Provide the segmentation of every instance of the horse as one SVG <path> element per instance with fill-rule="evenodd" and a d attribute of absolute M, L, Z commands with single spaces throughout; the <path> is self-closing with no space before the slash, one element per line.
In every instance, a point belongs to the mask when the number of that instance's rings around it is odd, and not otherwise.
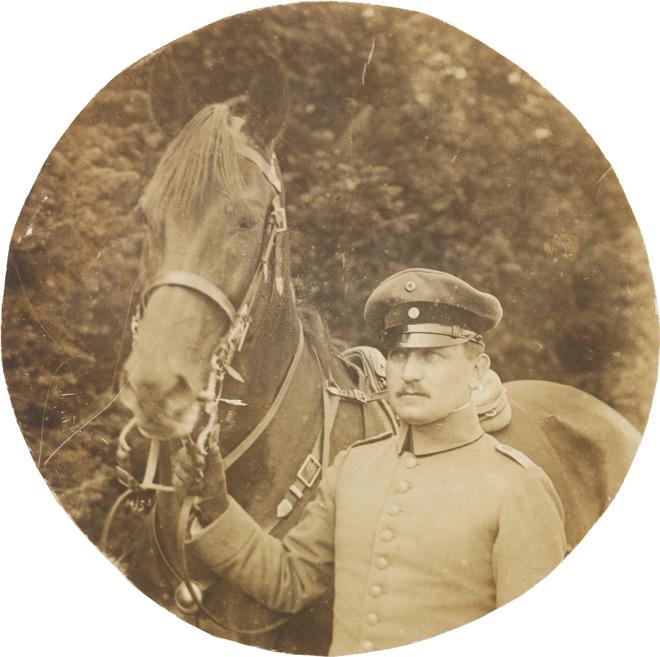
<path fill-rule="evenodd" d="M 295 524 L 324 469 L 341 449 L 380 432 L 396 430 L 396 420 L 383 398 L 381 364 L 364 349 L 351 361 L 334 348 L 323 320 L 315 312 L 298 308 L 290 271 L 284 190 L 274 148 L 284 123 L 287 88 L 277 67 L 255 77 L 247 95 L 208 105 L 197 111 L 184 101 L 184 85 L 171 58 L 162 55 L 151 63 L 150 93 L 154 117 L 173 136 L 138 203 L 147 225 L 143 259 L 146 276 L 132 350 L 123 367 L 121 399 L 134 418 L 120 440 L 120 470 L 126 475 L 130 449 L 129 429 L 151 440 L 145 487 L 156 488 L 156 503 L 127 570 L 130 580 L 171 608 L 176 601 L 179 615 L 216 635 L 291 653 L 324 654 L 330 642 L 332 604 L 327 597 L 292 617 L 277 616 L 223 581 L 205 581 L 207 573 L 186 554 L 185 541 L 195 502 L 185 503 L 171 488 L 174 446 L 201 450 L 211 440 L 218 440 L 226 462 L 229 492 L 263 528 L 280 538 Z M 622 416 L 595 398 L 569 386 L 543 381 L 516 381 L 497 388 L 492 400 L 481 400 L 482 425 L 504 443 L 519 449 L 544 469 L 554 483 L 564 507 L 567 539 L 574 547 L 602 513 L 620 485 L 635 452 L 640 435 Z"/>

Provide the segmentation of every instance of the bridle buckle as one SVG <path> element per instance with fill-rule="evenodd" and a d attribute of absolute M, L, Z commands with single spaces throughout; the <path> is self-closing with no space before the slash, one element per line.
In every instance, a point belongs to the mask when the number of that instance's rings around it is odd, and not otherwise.
<path fill-rule="evenodd" d="M 287 224 L 287 220 L 286 211 L 284 207 L 277 207 L 272 212 L 272 216 L 274 220 L 275 230 L 276 233 L 281 233 L 286 231 L 288 227 Z"/>

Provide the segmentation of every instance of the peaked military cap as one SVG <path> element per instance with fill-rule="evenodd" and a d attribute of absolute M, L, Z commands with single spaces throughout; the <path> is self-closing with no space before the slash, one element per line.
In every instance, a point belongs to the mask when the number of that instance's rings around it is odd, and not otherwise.
<path fill-rule="evenodd" d="M 364 315 L 367 326 L 379 336 L 385 347 L 432 348 L 470 342 L 483 345 L 483 335 L 499 324 L 503 314 L 500 302 L 492 295 L 478 290 L 459 278 L 448 273 L 424 268 L 416 268 L 402 271 L 391 276 L 377 286 L 366 302 Z"/>

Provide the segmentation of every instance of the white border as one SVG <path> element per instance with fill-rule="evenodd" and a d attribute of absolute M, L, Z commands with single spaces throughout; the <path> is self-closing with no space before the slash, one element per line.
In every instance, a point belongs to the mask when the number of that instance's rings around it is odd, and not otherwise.
<path fill-rule="evenodd" d="M 615 169 L 643 232 L 657 275 L 659 266 L 658 133 L 657 64 L 660 60 L 654 3 L 593 1 L 514 2 L 514 0 L 463 2 L 401 2 L 388 4 L 421 10 L 443 19 L 484 41 L 541 81 L 585 125 Z M 129 586 L 109 562 L 88 544 L 53 498 L 30 459 L 2 386 L 0 401 L 3 430 L 0 445 L 0 502 L 2 506 L 2 537 L 0 547 L 2 626 L 0 646 L 8 654 L 124 655 L 257 654 L 253 649 L 216 640 L 178 621 Z M 222 17 L 266 3 L 201 1 L 189 2 L 118 0 L 106 3 L 28 0 L 3 5 L 0 44 L 3 62 L 0 251 L 5 259 L 12 227 L 45 158 L 81 108 L 118 72 L 151 50 Z M 396 651 L 397 655 L 447 654 L 456 657 L 481 654 L 514 656 L 659 654 L 657 591 L 660 587 L 658 519 L 659 483 L 658 410 L 656 404 L 647 433 L 624 487 L 604 517 L 559 570 L 519 600 L 473 624 L 424 643 Z"/>

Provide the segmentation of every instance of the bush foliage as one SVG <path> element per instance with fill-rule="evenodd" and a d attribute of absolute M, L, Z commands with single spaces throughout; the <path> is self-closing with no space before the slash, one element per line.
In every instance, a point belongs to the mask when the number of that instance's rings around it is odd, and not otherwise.
<path fill-rule="evenodd" d="M 447 270 L 500 297 L 506 317 L 488 347 L 502 379 L 539 378 L 574 384 L 611 404 L 640 428 L 645 424 L 656 375 L 657 328 L 650 271 L 639 231 L 614 173 L 583 127 L 540 85 L 508 61 L 465 34 L 422 14 L 345 3 L 284 6 L 242 15 L 206 27 L 168 46 L 199 104 L 239 95 L 269 56 L 278 58 L 289 84 L 288 125 L 278 152 L 287 188 L 294 274 L 299 297 L 320 307 L 335 335 L 349 343 L 374 343 L 362 324 L 362 305 L 376 282 L 404 267 L 421 266 Z M 47 159 L 17 223 L 9 256 L 3 312 L 3 363 L 18 421 L 41 471 L 81 528 L 96 541 L 102 518 L 119 489 L 112 476 L 114 440 L 127 414 L 113 402 L 118 368 L 130 342 L 129 321 L 142 233 L 132 208 L 167 142 L 150 115 L 147 57 L 109 83 L 81 113 Z"/>

